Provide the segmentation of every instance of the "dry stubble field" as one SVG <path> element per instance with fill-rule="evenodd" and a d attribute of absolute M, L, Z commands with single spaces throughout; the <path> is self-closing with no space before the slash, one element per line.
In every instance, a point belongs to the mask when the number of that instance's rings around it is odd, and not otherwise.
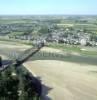
<path fill-rule="evenodd" d="M 49 91 L 48 95 L 51 99 L 52 100 L 97 100 L 97 66 L 88 65 L 84 65 L 73 63 L 60 61 L 48 60 L 39 60 L 37 61 L 31 61 L 24 64 L 27 69 L 31 72 L 37 74 L 35 75 L 40 76 L 43 83 L 44 84 L 50 88 L 53 88 Z M 44 91 L 43 94 L 45 93 L 45 90 L 42 91 Z M 43 99 L 46 100 L 46 99 L 47 98 Z"/>
<path fill-rule="evenodd" d="M 31 72 L 35 74 L 41 78 L 43 84 L 44 84 L 50 88 L 51 88 L 48 92 L 48 97 L 52 99 L 48 99 L 45 96 L 43 100 L 97 100 L 97 66 L 85 64 L 81 64 L 68 62 L 59 61 L 51 60 L 37 60 L 35 61 L 29 61 L 24 64 L 25 67 Z M 7 43 L 0 42 L 0 50 L 8 50 L 6 49 L 13 51 L 16 49 L 19 51 L 29 48 L 30 47 L 25 45 L 11 44 L 5 44 Z M 44 87 L 43 89 L 43 96 L 47 91 Z M 6 56 L 7 55 L 2 55 L 2 53 L 0 53 L 0 55 L 4 57 L 5 60 Z M 54 50 L 52 49 L 47 49 L 52 51 Z M 59 51 L 58 49 L 58 51 L 56 50 L 58 53 Z M 43 50 L 45 50 L 44 48 Z M 55 52 L 55 48 L 54 51 Z"/>

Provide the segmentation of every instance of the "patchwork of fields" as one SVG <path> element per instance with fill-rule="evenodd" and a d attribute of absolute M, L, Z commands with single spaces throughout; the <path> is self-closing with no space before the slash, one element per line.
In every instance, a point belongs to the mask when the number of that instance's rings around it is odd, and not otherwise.
<path fill-rule="evenodd" d="M 60 55 L 58 55 L 56 56 L 56 55 L 54 57 L 49 57 L 48 60 L 47 57 L 49 56 L 48 54 L 47 55 L 42 54 L 42 57 L 41 57 L 41 54 L 39 58 L 38 55 L 34 57 L 38 57 L 38 58 L 36 58 L 36 60 L 33 57 L 30 59 L 31 60 L 25 63 L 24 66 L 25 66 L 25 68 L 27 68 L 33 74 L 34 73 L 36 76 L 40 77 L 41 80 L 41 79 L 43 84 L 49 88 L 45 88 L 43 87 L 43 100 L 97 100 L 97 64 L 96 63 L 93 66 L 92 63 L 91 64 L 88 64 L 87 60 L 89 60 L 90 59 L 91 60 L 91 58 L 88 59 L 88 56 L 87 59 L 83 57 L 82 59 L 80 55 L 75 55 L 76 53 L 75 54 L 66 54 L 66 52 L 65 53 L 64 52 L 57 49 L 53 49 L 53 48 L 44 48 L 42 49 L 42 52 L 45 52 L 45 53 L 50 52 L 50 53 L 63 54 L 64 53 L 65 56 L 62 56 L 62 59 L 63 59 L 63 57 L 66 57 L 64 58 L 64 61 L 61 61 L 61 59 L 59 58 L 59 60 L 58 60 L 58 57 L 61 57 Z M 5 58 L 7 59 L 8 56 L 11 60 L 13 57 L 19 56 L 20 53 L 22 53 L 26 49 L 30 48 L 30 46 L 24 45 L 23 44 L 11 43 L 11 42 L 8 43 L 3 41 L 3 42 L 0 42 L 0 55 L 4 57 L 4 60 Z M 84 58 L 84 60 L 86 59 L 86 61 L 87 63 L 82 63 L 84 61 L 82 60 Z M 96 62 L 96 58 L 92 58 L 95 59 L 95 62 Z M 80 60 L 81 60 L 81 63 L 80 63 Z M 47 96 L 44 96 L 46 94 Z M 57 57 L 57 59 L 55 59 Z M 67 59 L 67 57 L 69 58 Z M 32 60 L 34 60 L 33 62 Z M 41 58 L 42 58 L 42 61 Z"/>

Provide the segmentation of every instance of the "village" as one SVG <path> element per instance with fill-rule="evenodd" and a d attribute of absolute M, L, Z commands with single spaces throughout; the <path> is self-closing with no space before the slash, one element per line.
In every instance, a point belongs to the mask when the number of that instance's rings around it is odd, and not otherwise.
<path fill-rule="evenodd" d="M 33 42 L 43 40 L 48 43 L 55 43 L 62 44 L 73 45 L 77 45 L 92 46 L 97 46 L 97 36 L 95 37 L 94 38 L 92 34 L 88 32 L 84 32 L 84 30 L 80 29 L 82 30 L 78 30 L 74 29 L 76 30 L 71 30 L 68 28 L 62 29 L 61 27 L 61 29 L 47 28 L 49 29 L 45 31 L 46 33 L 41 34 L 43 35 L 39 34 L 36 34 L 40 32 L 39 31 L 40 27 L 39 29 L 32 31 L 34 32 L 30 31 L 22 32 L 19 33 L 21 34 L 16 34 L 14 33 L 18 33 L 20 32 L 13 32 L 14 35 L 10 34 L 11 35 L 0 35 L 1 38 L 10 39 L 8 40 L 12 39 L 17 40 L 22 40 L 20 41 L 24 40 L 26 41 Z M 46 39 L 47 33 L 48 35 L 48 39 Z"/>

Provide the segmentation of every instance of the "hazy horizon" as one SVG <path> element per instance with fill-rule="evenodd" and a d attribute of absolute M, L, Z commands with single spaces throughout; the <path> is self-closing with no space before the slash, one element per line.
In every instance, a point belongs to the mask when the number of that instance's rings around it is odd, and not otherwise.
<path fill-rule="evenodd" d="M 97 15 L 97 0 L 91 0 L 93 1 L 89 0 L 0 0 L 0 15 Z"/>

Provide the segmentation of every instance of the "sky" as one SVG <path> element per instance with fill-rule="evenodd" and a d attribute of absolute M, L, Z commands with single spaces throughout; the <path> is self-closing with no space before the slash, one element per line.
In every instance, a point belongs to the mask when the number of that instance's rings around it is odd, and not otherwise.
<path fill-rule="evenodd" d="M 57 14 L 62 15 L 60 14 L 65 15 L 80 15 L 78 14 L 83 15 L 97 15 L 97 0 L 0 0 L 0 15 L 50 15 L 48 14 L 55 15 Z"/>

